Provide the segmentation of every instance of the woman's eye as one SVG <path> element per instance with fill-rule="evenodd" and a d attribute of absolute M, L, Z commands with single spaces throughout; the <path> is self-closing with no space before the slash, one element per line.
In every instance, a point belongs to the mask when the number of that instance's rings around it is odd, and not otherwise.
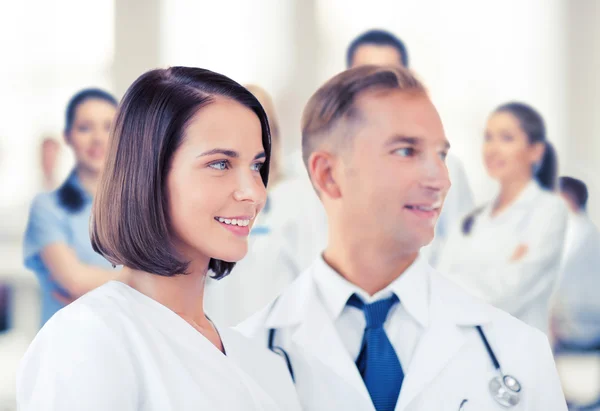
<path fill-rule="evenodd" d="M 512 135 L 505 134 L 503 135 L 502 136 L 503 141 L 510 142 L 512 142 L 514 140 Z"/>
<path fill-rule="evenodd" d="M 253 171 L 261 171 L 262 167 L 263 169 L 264 163 L 262 162 L 258 162 L 260 163 L 254 163 L 251 168 L 252 168 Z"/>
<path fill-rule="evenodd" d="M 222 160 L 208 165 L 210 167 L 217 170 L 224 170 L 228 169 L 228 163 L 226 160 Z"/>

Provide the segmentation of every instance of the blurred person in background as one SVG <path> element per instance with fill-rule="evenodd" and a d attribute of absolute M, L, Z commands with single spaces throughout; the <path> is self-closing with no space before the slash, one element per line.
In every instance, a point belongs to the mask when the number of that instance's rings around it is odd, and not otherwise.
<path fill-rule="evenodd" d="M 559 286 L 555 298 L 552 323 L 553 338 L 557 351 L 586 351 L 591 350 L 600 351 L 600 233 L 589 217 L 586 210 L 588 198 L 588 192 L 586 184 L 582 181 L 572 177 L 564 176 L 559 179 L 559 190 L 570 211 L 562 264 L 562 269 Z"/>
<path fill-rule="evenodd" d="M 234 274 L 219 280 L 207 279 L 207 291 L 205 295 L 205 310 L 212 319 L 222 325 L 235 325 L 263 307 L 279 294 L 295 278 L 286 265 L 284 259 L 280 258 L 281 248 L 284 244 L 280 235 L 280 227 L 285 226 L 287 221 L 295 217 L 298 208 L 297 183 L 286 178 L 283 171 L 280 128 L 273 101 L 267 91 L 256 85 L 244 85 L 257 98 L 266 112 L 271 132 L 271 155 L 267 196 L 264 208 L 258 216 L 249 236 L 249 253 L 235 265 Z"/>
<path fill-rule="evenodd" d="M 41 147 L 41 165 L 43 181 L 43 188 L 47 191 L 51 191 L 55 189 L 57 185 L 56 176 L 58 159 L 60 152 L 60 143 L 55 139 L 51 137 L 46 137 L 42 140 Z"/>
<path fill-rule="evenodd" d="M 39 194 L 34 199 L 31 206 L 24 239 L 24 263 L 27 268 L 34 271 L 40 283 L 42 296 L 42 308 L 41 319 L 43 324 L 68 302 L 103 284 L 113 278 L 116 274 L 107 260 L 92 249 L 89 232 L 89 221 L 93 198 L 102 171 L 104 167 L 110 128 L 116 112 L 117 100 L 107 92 L 97 89 L 84 89 L 73 96 L 67 105 L 64 136 L 66 142 L 73 150 L 76 163 L 67 180 L 57 189 L 51 192 Z M 51 165 L 52 161 L 47 161 L 47 165 Z M 45 160 L 52 160 L 51 155 Z"/>
<path fill-rule="evenodd" d="M 547 138 L 543 119 L 539 113 L 526 104 L 514 102 L 501 105 L 490 115 L 485 132 L 483 148 L 483 158 L 488 174 L 500 184 L 499 193 L 492 201 L 472 212 L 453 228 L 442 250 L 437 268 L 472 294 L 504 310 L 527 323 L 547 333 L 549 324 L 549 302 L 559 276 L 562 250 L 566 233 L 567 209 L 563 202 L 553 191 L 556 185 L 557 161 L 555 151 Z"/>
<path fill-rule="evenodd" d="M 17 400 L 21 411 L 118 410 L 156 411 L 237 410 L 257 411 L 300 410 L 292 383 L 283 362 L 265 348 L 255 345 L 233 330 L 218 327 L 204 314 L 203 301 L 206 276 L 223 279 L 246 253 L 248 234 L 265 202 L 270 160 L 270 136 L 267 117 L 259 102 L 248 90 L 223 75 L 198 68 L 173 67 L 149 71 L 138 78 L 126 92 L 117 115 L 105 169 L 94 202 L 90 226 L 93 248 L 116 265 L 124 266 L 118 278 L 95 289 L 56 314 L 40 331 L 24 356 L 17 379 Z"/>

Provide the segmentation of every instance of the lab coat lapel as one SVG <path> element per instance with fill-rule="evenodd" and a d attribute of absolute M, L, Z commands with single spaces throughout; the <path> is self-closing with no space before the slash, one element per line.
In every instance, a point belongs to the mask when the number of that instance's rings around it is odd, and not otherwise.
<path fill-rule="evenodd" d="M 309 300 L 301 303 L 307 305 L 305 317 L 293 334 L 293 342 L 321 362 L 347 383 L 367 401 L 371 403 L 370 396 L 355 364 L 341 340 L 330 317 L 318 295 L 317 288 L 313 286 L 313 292 L 309 295 Z"/>
<path fill-rule="evenodd" d="M 314 266 L 306 272 L 275 301 L 269 313 L 267 313 L 266 328 L 273 328 L 292 327 L 292 342 L 303 351 L 320 362 L 342 380 L 348 384 L 372 407 L 370 397 L 356 366 L 343 344 L 318 293 L 317 287 L 313 279 Z"/>
<path fill-rule="evenodd" d="M 462 298 L 465 293 L 461 292 L 454 298 L 448 298 L 448 293 L 456 291 L 456 286 L 440 276 L 431 269 L 429 273 L 422 273 L 430 276 L 430 322 L 423 334 L 418 344 L 405 377 L 397 406 L 395 411 L 405 411 L 412 401 L 416 399 L 456 355 L 467 341 L 464 327 L 485 323 L 488 319 L 482 304 L 475 302 L 469 298 Z M 456 305 L 459 300 L 463 304 L 459 306 Z"/>

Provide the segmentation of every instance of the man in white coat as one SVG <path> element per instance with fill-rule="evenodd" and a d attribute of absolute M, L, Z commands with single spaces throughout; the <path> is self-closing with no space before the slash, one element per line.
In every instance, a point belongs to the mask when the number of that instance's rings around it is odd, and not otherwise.
<path fill-rule="evenodd" d="M 469 410 L 502 410 L 507 403 L 515 410 L 564 411 L 566 406 L 546 335 L 467 294 L 432 269 L 418 251 L 433 239 L 435 224 L 450 184 L 445 159 L 449 146 L 438 114 L 420 82 L 406 69 L 363 66 L 340 73 L 320 88 L 309 100 L 302 119 L 303 157 L 313 184 L 326 211 L 328 220 L 328 241 L 323 255 L 270 305 L 238 327 L 242 332 L 283 355 L 291 372 L 304 410 L 410 411 Z"/>

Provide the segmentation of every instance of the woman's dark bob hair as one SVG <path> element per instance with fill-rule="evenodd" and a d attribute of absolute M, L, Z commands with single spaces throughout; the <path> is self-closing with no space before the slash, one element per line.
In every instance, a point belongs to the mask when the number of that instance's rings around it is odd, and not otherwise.
<path fill-rule="evenodd" d="M 244 87 L 223 75 L 200 68 L 174 67 L 166 69 L 157 69 L 145 73 L 132 84 L 121 101 L 113 128 L 106 165 L 94 201 L 90 223 L 92 247 L 114 265 L 120 265 L 162 276 L 171 276 L 188 273 L 189 262 L 180 255 L 172 244 L 165 185 L 173 156 L 181 143 L 187 124 L 197 112 L 214 101 L 215 96 L 221 96 L 235 101 L 255 112 L 260 121 L 262 130 L 262 142 L 266 155 L 266 162 L 261 171 L 262 180 L 267 186 L 271 146 L 269 127 L 266 114 L 257 99 Z M 228 275 L 236 263 L 210 259 L 209 268 L 217 279 Z"/>

